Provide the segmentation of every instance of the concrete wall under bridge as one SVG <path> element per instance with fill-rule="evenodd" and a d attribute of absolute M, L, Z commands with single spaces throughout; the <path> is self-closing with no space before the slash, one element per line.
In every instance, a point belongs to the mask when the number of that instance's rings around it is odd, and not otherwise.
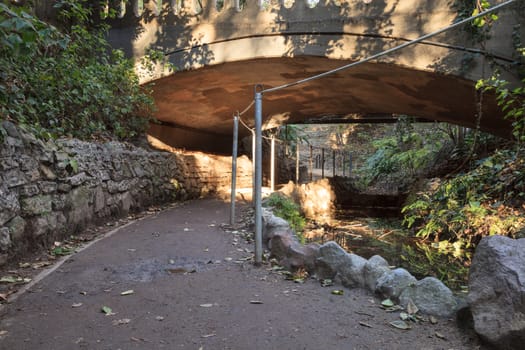
<path fill-rule="evenodd" d="M 217 1 L 175 1 L 149 0 L 141 10 L 142 1 L 134 0 L 127 4 L 122 18 L 113 20 L 109 38 L 114 47 L 123 49 L 139 61 L 149 49 L 161 50 L 165 56 L 165 63 L 158 64 L 153 73 L 147 74 L 137 65 L 144 83 L 151 82 L 158 108 L 157 117 L 164 124 L 151 127 L 151 133 L 172 146 L 228 153 L 230 149 L 232 114 L 245 108 L 253 99 L 255 84 L 262 84 L 266 89 L 311 76 L 367 57 L 457 22 L 464 2 L 447 0 L 371 0 L 302 1 L 246 1 L 242 10 L 236 1 L 225 1 L 219 12 Z M 500 18 L 492 26 L 489 39 L 480 39 L 480 31 L 468 24 L 369 63 L 357 66 L 322 79 L 263 95 L 263 117 L 266 128 L 283 124 L 355 114 L 403 114 L 475 127 L 479 108 L 474 85 L 478 79 L 491 76 L 496 66 L 509 81 L 519 81 L 508 68 L 516 64 L 512 37 L 524 32 L 514 25 L 523 22 L 524 6 L 518 3 L 497 12 Z M 484 94 L 480 129 L 508 137 L 510 130 L 509 123 L 504 121 L 492 95 Z M 253 117 L 253 109 L 243 117 L 251 126 Z M 175 66 L 175 73 L 166 69 L 168 61 Z"/>

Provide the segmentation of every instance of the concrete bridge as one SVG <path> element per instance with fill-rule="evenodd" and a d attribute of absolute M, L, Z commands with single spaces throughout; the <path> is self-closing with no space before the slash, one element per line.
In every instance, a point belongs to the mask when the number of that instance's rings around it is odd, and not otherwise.
<path fill-rule="evenodd" d="M 359 60 L 449 25 L 458 20 L 462 1 L 439 0 L 329 0 L 325 2 L 314 0 L 248 0 L 242 5 L 236 0 L 151 0 L 144 4 L 142 0 L 134 0 L 118 8 L 121 18 L 111 22 L 110 42 L 140 60 L 150 48 L 162 51 L 166 60 L 147 74 L 138 66 L 143 83 L 151 82 L 158 109 L 157 117 L 163 124 L 151 126 L 150 133 L 171 146 L 228 153 L 231 144 L 232 114 L 245 108 L 253 99 L 255 84 L 261 84 L 267 88 L 295 81 Z M 287 123 L 352 118 L 363 116 L 387 116 L 402 114 L 474 127 L 478 124 L 479 101 L 473 84 L 480 78 L 490 76 L 496 65 L 511 82 L 517 79 L 507 67 L 515 65 L 513 34 L 521 33 L 513 26 L 523 21 L 524 6 L 518 3 L 498 12 L 500 19 L 493 24 L 489 39 L 480 39 L 481 31 L 469 25 L 455 29 L 377 60 L 312 82 L 264 95 L 263 104 L 264 127 L 268 128 Z M 509 122 L 504 122 L 492 95 L 484 94 L 482 101 L 480 129 L 504 136 L 509 135 Z M 251 125 L 253 118 L 253 108 L 242 117 Z M 173 72 L 167 63 L 176 67 Z"/>

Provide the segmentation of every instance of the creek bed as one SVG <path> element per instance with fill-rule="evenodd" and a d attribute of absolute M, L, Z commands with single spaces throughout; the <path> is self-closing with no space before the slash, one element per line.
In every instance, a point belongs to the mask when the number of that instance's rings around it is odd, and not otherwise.
<path fill-rule="evenodd" d="M 402 226 L 402 218 L 399 207 L 352 207 L 336 211 L 335 219 L 329 224 L 320 225 L 313 222 L 309 223 L 304 231 L 304 237 L 307 242 L 317 242 L 321 244 L 330 241 L 335 241 L 348 252 L 356 254 L 368 259 L 374 255 L 382 255 L 392 266 L 403 267 L 409 271 L 418 279 L 428 276 L 434 276 L 446 283 L 450 288 L 459 291 L 464 289 L 467 283 L 469 252 L 463 252 L 462 256 L 456 256 L 449 250 L 415 236 Z"/>

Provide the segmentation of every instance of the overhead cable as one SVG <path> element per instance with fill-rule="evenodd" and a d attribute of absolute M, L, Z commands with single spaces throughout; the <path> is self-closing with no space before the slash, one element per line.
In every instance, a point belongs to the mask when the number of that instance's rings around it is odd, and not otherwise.
<path fill-rule="evenodd" d="M 261 94 L 273 92 L 321 78 L 338 72 L 367 62 L 378 58 L 425 40 L 432 37 L 476 19 L 514 3 L 517 0 L 510 0 L 494 6 L 474 16 L 461 20 L 446 27 L 425 35 L 392 48 L 381 52 L 358 61 L 313 76 L 290 83 L 285 84 L 275 87 L 261 90 Z"/>

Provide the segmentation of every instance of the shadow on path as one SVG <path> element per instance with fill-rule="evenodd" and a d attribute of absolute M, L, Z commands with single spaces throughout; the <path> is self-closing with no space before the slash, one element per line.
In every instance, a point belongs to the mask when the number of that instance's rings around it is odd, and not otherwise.
<path fill-rule="evenodd" d="M 388 325 L 398 317 L 397 313 L 387 313 L 379 308 L 380 301 L 365 291 L 344 289 L 344 296 L 333 295 L 330 291 L 341 286 L 323 288 L 314 278 L 300 284 L 284 280 L 282 275 L 269 271 L 268 265 L 256 269 L 249 261 L 252 247 L 243 240 L 241 232 L 220 229 L 229 217 L 229 204 L 215 200 L 201 200 L 188 202 L 127 225 L 114 234 L 78 253 L 12 303 L 5 306 L 0 319 L 0 349 L 50 349 L 343 349 L 473 349 L 478 342 L 462 333 L 451 320 L 440 320 L 435 326 L 428 323 L 415 324 L 411 330 L 401 331 Z M 104 315 L 102 306 L 110 307 L 113 315 Z M 130 295 L 120 294 L 133 289 Z M 435 332 L 447 338 L 442 340 Z"/>

